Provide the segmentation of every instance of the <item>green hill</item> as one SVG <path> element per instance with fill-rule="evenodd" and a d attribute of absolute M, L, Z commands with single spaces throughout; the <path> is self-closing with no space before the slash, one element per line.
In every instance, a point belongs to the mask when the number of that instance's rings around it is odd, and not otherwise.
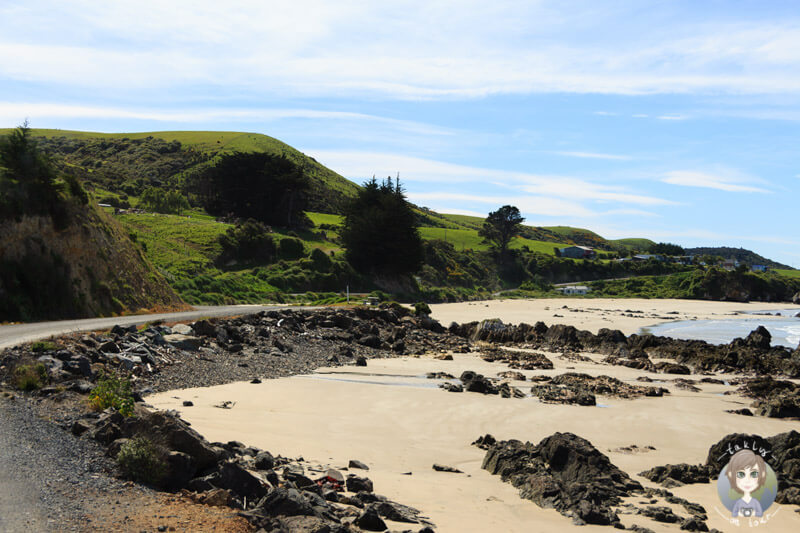
<path fill-rule="evenodd" d="M 61 172 L 69 172 L 112 193 L 136 197 L 148 186 L 165 186 L 177 188 L 183 183 L 186 176 L 214 164 L 216 156 L 234 152 L 261 152 L 285 156 L 293 162 L 303 167 L 311 180 L 310 207 L 316 212 L 339 212 L 346 199 L 356 194 L 359 186 L 283 142 L 262 134 L 234 132 L 173 131 L 130 133 L 107 133 L 44 129 L 34 129 L 30 132 L 38 140 L 40 148 L 51 157 Z M 10 133 L 11 129 L 0 129 L 0 136 Z"/>
<path fill-rule="evenodd" d="M 703 255 L 718 256 L 724 259 L 732 259 L 748 265 L 763 265 L 775 269 L 792 270 L 790 266 L 779 263 L 766 258 L 750 250 L 741 248 L 723 247 L 698 247 L 694 248 L 685 248 L 686 254 L 697 255 Z"/>

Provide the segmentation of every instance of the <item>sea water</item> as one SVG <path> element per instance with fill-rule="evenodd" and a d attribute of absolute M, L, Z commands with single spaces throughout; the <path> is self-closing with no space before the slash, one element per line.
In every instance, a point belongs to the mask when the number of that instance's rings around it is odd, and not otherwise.
<path fill-rule="evenodd" d="M 726 344 L 737 338 L 743 338 L 759 326 L 764 326 L 772 336 L 771 345 L 780 345 L 795 349 L 800 343 L 800 317 L 795 317 L 800 311 L 800 307 L 793 309 L 751 312 L 741 318 L 718 320 L 701 320 L 668 322 L 643 328 L 640 333 L 651 333 L 655 335 L 692 340 L 702 340 L 714 344 Z M 774 315 L 767 318 L 758 315 Z"/>

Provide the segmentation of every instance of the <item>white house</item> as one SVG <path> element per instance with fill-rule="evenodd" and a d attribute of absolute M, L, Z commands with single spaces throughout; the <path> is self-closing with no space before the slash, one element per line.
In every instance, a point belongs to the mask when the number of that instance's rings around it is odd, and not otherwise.
<path fill-rule="evenodd" d="M 555 290 L 565 295 L 583 295 L 587 294 L 590 290 L 590 288 L 586 286 L 566 286 L 564 287 L 557 287 Z"/>

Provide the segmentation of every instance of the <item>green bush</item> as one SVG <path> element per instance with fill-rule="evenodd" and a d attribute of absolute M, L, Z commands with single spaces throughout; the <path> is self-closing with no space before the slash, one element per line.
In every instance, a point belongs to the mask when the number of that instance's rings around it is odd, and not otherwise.
<path fill-rule="evenodd" d="M 36 364 L 22 365 L 16 368 L 14 374 L 14 380 L 17 388 L 24 391 L 28 391 L 37 390 L 47 383 L 48 379 L 47 371 L 45 365 L 41 363 Z"/>
<path fill-rule="evenodd" d="M 38 352 L 53 351 L 58 349 L 60 347 L 52 341 L 38 341 L 31 344 L 31 350 L 34 352 Z"/>
<path fill-rule="evenodd" d="M 431 314 L 431 310 L 428 304 L 424 302 L 416 302 L 414 305 L 414 314 L 417 316 L 427 316 Z"/>
<path fill-rule="evenodd" d="M 278 245 L 279 254 L 283 259 L 292 260 L 298 259 L 303 256 L 304 251 L 303 242 L 295 237 L 281 239 Z"/>
<path fill-rule="evenodd" d="M 125 476 L 139 482 L 156 485 L 163 479 L 167 466 L 162 449 L 146 438 L 136 437 L 122 445 L 117 456 L 117 461 Z"/>
<path fill-rule="evenodd" d="M 101 411 L 110 407 L 114 409 L 124 416 L 131 416 L 133 413 L 134 401 L 131 389 L 131 385 L 129 379 L 121 379 L 113 375 L 111 376 L 101 376 L 96 386 L 90 393 L 88 399 L 90 406 L 96 410 Z"/>
<path fill-rule="evenodd" d="M 312 263 L 311 266 L 315 271 L 320 272 L 327 272 L 331 269 L 332 262 L 329 256 L 322 250 L 318 248 L 314 248 L 309 257 Z"/>

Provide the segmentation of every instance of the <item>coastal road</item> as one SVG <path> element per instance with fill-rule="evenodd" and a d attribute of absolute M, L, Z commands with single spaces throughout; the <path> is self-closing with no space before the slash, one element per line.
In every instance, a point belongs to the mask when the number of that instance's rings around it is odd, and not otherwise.
<path fill-rule="evenodd" d="M 0 326 L 0 349 L 64 334 L 82 331 L 92 331 L 110 328 L 117 324 L 122 326 L 137 325 L 158 320 L 177 322 L 217 316 L 235 316 L 254 313 L 264 310 L 273 310 L 290 308 L 297 308 L 297 306 L 277 305 L 230 305 L 228 306 L 197 306 L 192 311 L 125 316 L 121 317 L 96 318 L 29 323 Z"/>

